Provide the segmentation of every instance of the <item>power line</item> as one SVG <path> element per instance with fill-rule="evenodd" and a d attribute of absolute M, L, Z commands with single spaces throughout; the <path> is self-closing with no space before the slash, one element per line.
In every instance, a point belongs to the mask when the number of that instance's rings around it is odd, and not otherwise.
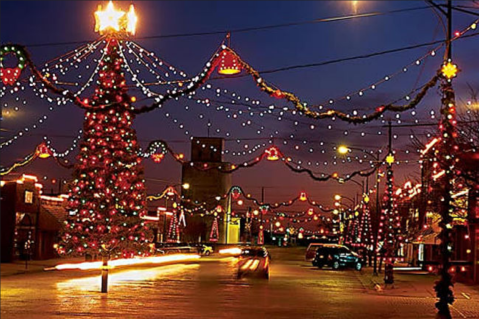
<path fill-rule="evenodd" d="M 393 49 L 361 55 L 343 58 L 321 62 L 308 64 L 296 65 L 274 69 L 269 70 L 257 71 L 261 74 L 264 74 L 280 72 L 303 68 L 316 67 L 332 64 L 360 59 L 364 59 L 372 57 L 405 51 L 432 45 L 446 42 L 443 40 L 437 40 L 435 41 Z M 249 76 L 249 74 L 242 74 L 225 77 L 214 77 L 209 80 L 238 78 L 242 77 Z M 457 39 L 467 38 L 479 35 L 479 33 L 472 33 L 474 34 L 464 35 Z"/>
<path fill-rule="evenodd" d="M 243 33 L 255 31 L 259 31 L 287 27 L 311 24 L 333 22 L 349 20 L 358 18 L 362 18 L 378 16 L 421 10 L 429 8 L 429 6 L 420 6 L 422 7 L 417 7 L 402 9 L 379 12 L 374 12 L 355 15 L 333 17 L 329 18 L 323 18 L 305 21 L 287 23 L 263 26 L 255 27 L 250 27 L 234 29 L 229 29 L 206 32 L 183 33 L 164 35 L 157 35 L 138 37 L 134 39 L 145 40 L 156 39 L 175 38 L 199 36 L 205 36 L 232 33 Z M 27 44 L 26 47 L 37 47 L 82 44 L 91 42 L 93 40 L 85 40 L 81 41 L 59 42 L 54 42 L 34 44 Z"/>

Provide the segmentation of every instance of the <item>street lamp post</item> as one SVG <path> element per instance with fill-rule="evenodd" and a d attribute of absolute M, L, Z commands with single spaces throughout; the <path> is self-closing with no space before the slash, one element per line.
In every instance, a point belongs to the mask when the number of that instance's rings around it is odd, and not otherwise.
<path fill-rule="evenodd" d="M 356 205 L 356 204 L 355 200 L 346 196 L 341 195 L 337 194 L 339 195 L 335 195 L 334 200 L 335 198 L 338 207 L 339 213 L 338 211 L 340 226 L 340 235 L 339 244 L 343 243 L 345 239 L 345 234 L 344 236 L 345 230 L 347 217 L 345 212 L 343 208 L 342 210 L 342 205 L 341 200 L 344 199 L 350 200 L 353 205 L 353 209 Z"/>
<path fill-rule="evenodd" d="M 374 234 L 373 238 L 374 240 L 373 247 L 374 251 L 373 270 L 373 274 L 377 276 L 378 272 L 377 265 L 378 250 L 377 252 L 378 238 L 378 231 L 380 214 L 379 195 L 379 187 L 380 189 L 379 180 L 379 168 L 376 168 L 376 172 L 375 176 L 376 180 L 376 214 L 374 220 Z M 366 152 L 362 149 L 342 145 L 337 148 L 339 153 L 344 155 L 348 153 L 352 150 L 360 151 L 367 155 L 372 157 L 377 164 L 380 160 L 380 148 L 374 153 Z"/>

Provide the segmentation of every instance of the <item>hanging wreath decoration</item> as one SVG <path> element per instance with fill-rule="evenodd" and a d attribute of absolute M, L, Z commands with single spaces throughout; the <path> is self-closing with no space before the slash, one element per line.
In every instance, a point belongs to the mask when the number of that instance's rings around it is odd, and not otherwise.
<path fill-rule="evenodd" d="M 16 45 L 2 45 L 0 48 L 0 77 L 4 85 L 14 85 L 17 81 L 22 71 L 25 67 L 26 59 L 24 48 Z M 12 68 L 5 68 L 3 64 L 5 57 L 10 54 L 16 55 L 17 61 L 17 65 Z"/>

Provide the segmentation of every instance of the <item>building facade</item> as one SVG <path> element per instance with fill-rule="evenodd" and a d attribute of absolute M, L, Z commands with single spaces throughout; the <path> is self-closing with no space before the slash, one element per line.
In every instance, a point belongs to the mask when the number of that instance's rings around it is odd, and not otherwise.
<path fill-rule="evenodd" d="M 191 157 L 190 161 L 183 164 L 182 171 L 182 184 L 187 183 L 190 185 L 189 189 L 182 189 L 182 195 L 185 199 L 190 201 L 192 205 L 203 205 L 207 211 L 211 211 L 218 207 L 217 212 L 217 216 L 205 216 L 198 215 L 189 217 L 192 225 L 187 225 L 184 233 L 187 237 L 196 241 L 196 239 L 208 240 L 210 236 L 210 232 L 215 218 L 219 219 L 218 223 L 219 243 L 227 243 L 227 229 L 226 224 L 228 217 L 228 206 L 231 204 L 227 196 L 232 184 L 231 179 L 231 173 L 224 172 L 231 168 L 231 164 L 223 161 L 224 139 L 220 138 L 202 137 L 196 137 L 192 139 L 191 148 Z"/>
<path fill-rule="evenodd" d="M 23 260 L 34 259 L 48 259 L 57 257 L 54 247 L 61 225 L 61 221 L 66 215 L 66 210 L 64 205 L 65 197 L 42 196 L 42 190 L 43 186 L 38 181 L 37 177 L 32 175 L 24 175 L 16 180 L 6 181 L 2 181 L 1 190 L 1 262 L 11 262 L 19 259 Z"/>

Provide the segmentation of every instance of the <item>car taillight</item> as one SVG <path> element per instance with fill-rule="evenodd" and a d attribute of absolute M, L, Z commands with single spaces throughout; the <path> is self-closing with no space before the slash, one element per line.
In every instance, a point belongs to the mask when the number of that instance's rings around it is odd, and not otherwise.
<path fill-rule="evenodd" d="M 256 270 L 259 264 L 259 260 L 255 259 L 250 267 L 250 270 Z"/>
<path fill-rule="evenodd" d="M 251 260 L 246 261 L 241 268 L 242 269 L 244 270 L 251 266 L 251 265 L 253 262 L 253 260 L 249 259 Z"/>

